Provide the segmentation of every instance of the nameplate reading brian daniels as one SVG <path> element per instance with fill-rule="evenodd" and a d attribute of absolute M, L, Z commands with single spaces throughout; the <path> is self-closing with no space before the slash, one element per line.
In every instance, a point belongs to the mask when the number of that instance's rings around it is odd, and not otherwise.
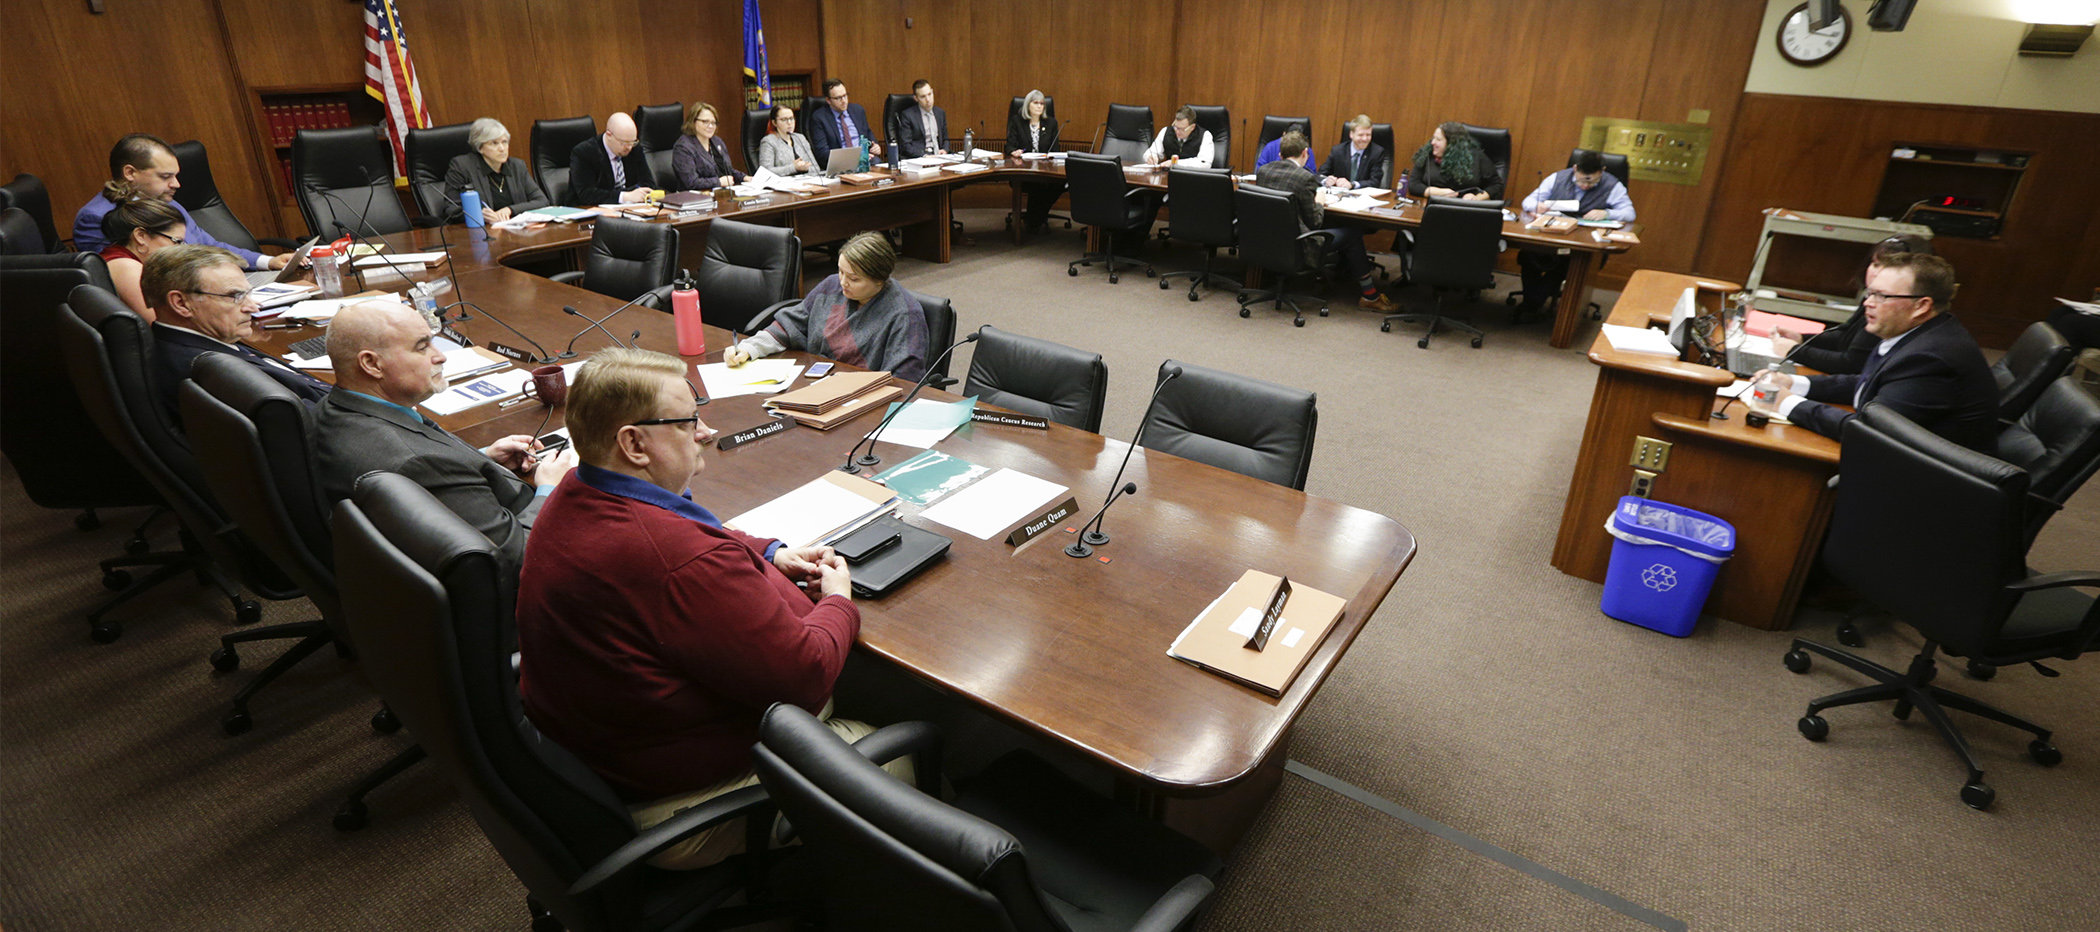
<path fill-rule="evenodd" d="M 718 451 L 728 451 L 753 441 L 765 438 L 796 427 L 798 422 L 790 418 L 782 418 L 752 428 L 725 434 L 717 443 Z"/>
<path fill-rule="evenodd" d="M 980 408 L 972 411 L 971 418 L 972 422 L 984 423 L 1038 430 L 1047 430 L 1049 423 L 1047 419 L 1017 414 L 984 410 Z"/>
<path fill-rule="evenodd" d="M 484 347 L 489 350 L 514 361 L 529 364 L 536 363 L 538 358 L 521 350 L 490 340 Z"/>
<path fill-rule="evenodd" d="M 1008 536 L 1006 543 L 1011 546 L 1018 547 L 1040 535 L 1056 527 L 1067 518 L 1075 514 L 1077 509 L 1076 498 L 1069 496 L 1066 500 L 1047 511 L 1025 522 Z"/>

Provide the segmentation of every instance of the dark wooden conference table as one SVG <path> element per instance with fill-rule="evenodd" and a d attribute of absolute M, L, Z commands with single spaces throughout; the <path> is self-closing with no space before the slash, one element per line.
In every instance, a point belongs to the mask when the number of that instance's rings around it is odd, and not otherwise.
<path fill-rule="evenodd" d="M 1280 779 L 1290 729 L 1416 553 L 1412 533 L 1389 517 L 1141 447 L 1132 457 L 1126 478 L 1140 487 L 1110 511 L 1104 528 L 1114 537 L 1090 559 L 1069 558 L 1062 527 L 1018 549 L 933 524 L 906 502 L 899 516 L 955 539 L 950 555 L 886 598 L 861 600 L 863 649 L 1013 724 L 1094 760 L 1117 777 L 1120 794 L 1133 805 L 1224 851 L 1250 822 Z M 1283 697 L 1273 698 L 1168 657 L 1172 638 L 1250 567 L 1346 598 L 1345 613 Z M 536 235 L 467 243 L 464 228 L 454 227 L 457 296 L 486 309 L 453 326 L 475 341 L 522 346 L 488 310 L 558 354 L 582 325 L 563 306 L 600 316 L 622 302 L 501 265 L 507 256 L 545 251 Z M 694 499 L 727 519 L 834 469 L 877 419 L 866 415 L 827 433 L 800 427 L 723 452 L 710 450 Z M 1103 498 L 1127 445 L 1055 423 L 1046 431 L 972 423 L 936 446 L 941 451 L 990 468 L 1007 467 L 1067 486 L 1089 516 Z M 559 427 L 563 411 L 530 401 L 508 407 L 490 403 L 438 421 L 474 444 Z M 638 327 L 643 348 L 676 352 L 670 315 L 636 306 L 607 324 L 624 338 Z M 703 409 L 708 425 L 725 434 L 767 422 L 760 395 L 716 399 Z M 271 352 L 322 332 L 311 328 L 257 332 L 252 344 Z M 432 250 L 437 231 L 419 230 L 387 237 L 393 252 Z M 716 360 L 730 335 L 710 326 L 707 356 L 685 357 L 691 365 Z M 877 443 L 884 469 L 916 454 L 913 448 Z M 611 342 L 595 329 L 575 342 L 579 360 Z M 1123 391 L 1144 391 L 1151 373 L 1130 373 Z M 444 273 L 443 265 L 410 276 L 417 281 Z"/>

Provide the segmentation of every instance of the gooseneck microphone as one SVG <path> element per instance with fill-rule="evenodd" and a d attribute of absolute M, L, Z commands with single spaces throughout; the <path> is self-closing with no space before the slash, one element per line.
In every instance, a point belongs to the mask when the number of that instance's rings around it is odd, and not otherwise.
<path fill-rule="evenodd" d="M 1745 393 L 1751 391 L 1754 386 L 1754 381 L 1752 386 L 1746 386 L 1743 391 L 1726 399 L 1721 407 L 1710 415 L 1710 419 L 1723 420 L 1729 419 L 1726 413 L 1729 407 Z M 1773 364 L 1772 368 L 1777 368 L 1790 362 L 1796 352 L 1808 345 L 1813 335 L 1805 337 L 1783 356 Z M 1725 322 L 1724 325 L 1724 354 L 1725 352 Z"/>
<path fill-rule="evenodd" d="M 1089 528 L 1064 550 L 1067 555 L 1077 558 L 1092 556 L 1093 548 L 1110 542 L 1111 538 L 1099 529 L 1109 507 L 1122 496 L 1136 493 L 1136 483 L 1119 484 L 1132 454 L 1141 441 L 1158 398 L 1166 385 L 1183 374 L 1182 366 L 1171 366 L 1166 369 L 1150 399 L 1111 486 L 1112 490 L 1095 517 L 1082 527 Z"/>
<path fill-rule="evenodd" d="M 575 342 L 594 328 L 604 333 L 613 340 L 615 345 L 633 348 L 633 343 L 623 342 L 614 334 L 602 326 L 603 322 L 609 320 L 648 297 L 652 292 L 645 292 L 602 317 L 594 319 L 570 306 L 564 306 L 562 310 L 564 314 L 582 318 L 589 323 L 573 337 L 559 357 L 563 359 L 573 358 L 577 355 L 573 349 Z"/>
<path fill-rule="evenodd" d="M 857 474 L 861 467 L 871 467 L 879 464 L 882 460 L 873 454 L 873 443 L 882 430 L 911 402 L 933 376 L 941 363 L 956 349 L 965 344 L 975 342 L 981 338 L 981 327 L 979 332 L 972 332 L 949 346 L 927 366 L 926 371 L 910 391 L 888 413 L 881 422 L 849 451 L 845 461 L 837 468 L 842 472 Z M 855 454 L 862 445 L 867 445 L 870 452 L 855 459 Z"/>

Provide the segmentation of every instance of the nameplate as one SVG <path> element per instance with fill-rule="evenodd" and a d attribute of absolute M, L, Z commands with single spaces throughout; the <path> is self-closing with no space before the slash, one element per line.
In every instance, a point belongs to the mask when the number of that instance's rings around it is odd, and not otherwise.
<path fill-rule="evenodd" d="M 441 335 L 463 347 L 470 347 L 476 345 L 473 341 L 460 332 L 449 323 L 442 323 L 438 329 Z"/>
<path fill-rule="evenodd" d="M 520 350 L 495 341 L 490 341 L 485 348 L 507 358 L 520 363 L 532 364 L 537 362 L 538 357 Z"/>
<path fill-rule="evenodd" d="M 717 450 L 722 451 L 731 450 L 751 442 L 771 436 L 796 427 L 798 422 L 791 418 L 781 418 L 753 428 L 729 433 L 721 437 L 717 442 Z"/>
<path fill-rule="evenodd" d="M 1048 430 L 1049 423 L 1048 419 L 1017 414 L 991 411 L 980 409 L 973 410 L 970 418 L 973 422 L 1015 427 L 1036 430 Z"/>
<path fill-rule="evenodd" d="M 1075 497 L 1069 497 L 1061 503 L 1025 522 L 1008 536 L 1005 542 L 1011 546 L 1018 547 L 1043 534 L 1057 527 L 1062 521 L 1076 513 L 1077 506 Z"/>

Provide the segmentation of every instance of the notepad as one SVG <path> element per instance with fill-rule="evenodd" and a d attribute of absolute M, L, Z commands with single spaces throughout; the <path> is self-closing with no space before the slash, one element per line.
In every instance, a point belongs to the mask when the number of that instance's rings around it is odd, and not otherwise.
<path fill-rule="evenodd" d="M 865 478 L 834 471 L 830 471 L 792 491 L 728 520 L 724 525 L 761 538 L 779 539 L 788 547 L 802 547 L 832 539 L 893 509 L 897 501 L 895 493 Z"/>

